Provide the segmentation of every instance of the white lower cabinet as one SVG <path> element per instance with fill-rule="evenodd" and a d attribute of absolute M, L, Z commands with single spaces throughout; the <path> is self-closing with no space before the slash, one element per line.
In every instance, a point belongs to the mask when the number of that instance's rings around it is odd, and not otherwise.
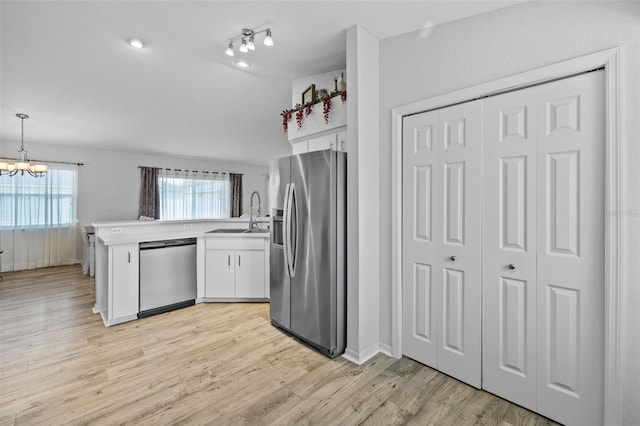
<path fill-rule="evenodd" d="M 241 300 L 252 299 L 264 299 L 268 298 L 266 265 L 268 265 L 267 253 L 268 243 L 266 239 L 231 239 L 212 238 L 206 239 L 205 262 L 205 299 L 236 299 Z"/>
<path fill-rule="evenodd" d="M 109 265 L 111 266 L 108 279 L 109 290 L 108 311 L 108 322 L 115 323 L 136 319 L 139 308 L 138 280 L 139 270 L 139 251 L 137 242 L 131 244 L 113 245 L 109 247 Z"/>
<path fill-rule="evenodd" d="M 235 253 L 233 250 L 219 250 L 215 249 L 206 251 L 205 260 L 205 297 L 216 297 L 231 298 L 235 297 L 235 263 L 234 259 Z"/>
<path fill-rule="evenodd" d="M 235 297 L 242 298 L 265 298 L 265 277 L 264 273 L 265 259 L 263 251 L 253 250 L 240 250 L 235 253 L 236 266 L 235 270 L 236 274 L 235 279 Z"/>

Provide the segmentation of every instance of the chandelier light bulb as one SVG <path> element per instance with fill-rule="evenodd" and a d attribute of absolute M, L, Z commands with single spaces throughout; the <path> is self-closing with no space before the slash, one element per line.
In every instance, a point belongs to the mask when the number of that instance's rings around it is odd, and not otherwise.
<path fill-rule="evenodd" d="M 246 39 L 243 38 L 241 41 L 241 45 L 239 49 L 241 51 L 239 52 L 247 53 L 248 51 L 247 43 Z"/>
<path fill-rule="evenodd" d="M 264 41 L 264 45 L 269 46 L 273 46 L 274 43 L 273 42 L 271 31 L 269 28 L 266 32 L 266 35 Z"/>
<path fill-rule="evenodd" d="M 234 52 L 232 43 L 229 43 L 229 44 L 225 52 L 227 56 L 234 56 Z"/>

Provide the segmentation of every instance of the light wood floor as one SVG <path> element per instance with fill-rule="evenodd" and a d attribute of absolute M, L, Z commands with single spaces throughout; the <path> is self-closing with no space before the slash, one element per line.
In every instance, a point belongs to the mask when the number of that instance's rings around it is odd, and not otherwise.
<path fill-rule="evenodd" d="M 270 326 L 267 304 L 204 304 L 109 328 L 104 327 L 99 316 L 91 312 L 94 301 L 94 280 L 83 275 L 78 265 L 4 274 L 0 286 L 0 425 L 23 424 L 241 424 L 260 425 L 273 424 L 380 425 L 403 424 L 495 424 L 532 425 L 551 424 L 548 420 L 482 391 L 477 390 L 406 358 L 398 360 L 380 354 L 360 367 L 340 358 L 331 361 Z"/>

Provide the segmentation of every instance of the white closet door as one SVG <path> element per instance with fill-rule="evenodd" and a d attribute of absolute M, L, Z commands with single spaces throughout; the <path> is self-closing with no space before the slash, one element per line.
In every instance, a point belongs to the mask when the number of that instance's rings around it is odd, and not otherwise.
<path fill-rule="evenodd" d="M 566 424 L 601 424 L 603 420 L 604 330 L 604 160 L 605 156 L 604 99 L 604 72 L 600 71 L 539 86 L 537 114 L 537 172 L 538 178 L 537 201 L 537 234 L 538 246 L 537 288 L 538 412 Z"/>
<path fill-rule="evenodd" d="M 437 226 L 440 230 L 436 261 L 437 270 L 436 274 L 439 307 L 438 332 L 438 369 L 462 381 L 479 388 L 481 384 L 481 296 L 482 292 L 481 269 L 481 219 L 482 215 L 481 130 L 481 106 L 479 102 L 471 102 L 439 110 L 438 121 L 438 165 L 435 179 L 436 213 Z"/>
<path fill-rule="evenodd" d="M 403 354 L 477 387 L 481 385 L 481 254 L 480 247 L 481 225 L 481 148 L 480 103 L 474 102 L 407 117 L 403 121 Z"/>
<path fill-rule="evenodd" d="M 535 88 L 529 88 L 483 100 L 485 200 L 485 212 L 483 246 L 483 371 L 482 388 L 532 410 L 536 409 L 536 181 L 536 127 Z"/>
<path fill-rule="evenodd" d="M 408 356 L 424 364 L 437 368 L 437 299 L 435 283 L 437 275 L 436 259 L 438 235 L 442 232 L 438 226 L 434 226 L 434 216 L 438 208 L 438 204 L 434 205 L 434 179 L 436 172 L 437 111 L 433 111 L 403 118 L 403 287 L 403 353 Z"/>

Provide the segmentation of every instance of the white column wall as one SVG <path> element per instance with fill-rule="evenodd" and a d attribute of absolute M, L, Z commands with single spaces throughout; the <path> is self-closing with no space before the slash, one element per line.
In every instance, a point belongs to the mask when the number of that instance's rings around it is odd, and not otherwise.
<path fill-rule="evenodd" d="M 379 70 L 378 40 L 359 26 L 347 29 L 347 140 L 347 326 L 347 346 L 345 356 L 360 365 L 379 351 L 379 279 L 378 272 L 379 250 L 379 189 L 378 104 Z"/>

